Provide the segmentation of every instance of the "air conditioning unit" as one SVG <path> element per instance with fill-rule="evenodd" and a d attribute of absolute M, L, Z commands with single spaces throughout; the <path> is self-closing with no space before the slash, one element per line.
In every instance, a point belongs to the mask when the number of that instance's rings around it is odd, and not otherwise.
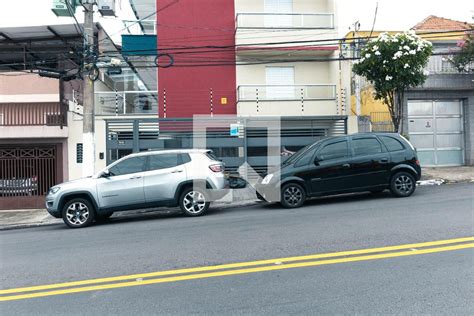
<path fill-rule="evenodd" d="M 115 0 L 98 0 L 98 10 L 102 16 L 115 16 Z"/>
<path fill-rule="evenodd" d="M 53 0 L 53 4 L 51 9 L 55 14 L 57 16 L 69 17 L 72 16 L 75 11 L 76 5 L 76 0 Z"/>

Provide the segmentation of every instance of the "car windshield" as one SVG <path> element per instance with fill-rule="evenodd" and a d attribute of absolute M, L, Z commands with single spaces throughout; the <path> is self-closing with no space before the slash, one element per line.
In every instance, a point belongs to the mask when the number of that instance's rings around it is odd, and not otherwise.
<path fill-rule="evenodd" d="M 282 165 L 286 165 L 294 163 L 296 161 L 308 151 L 314 148 L 321 143 L 322 140 L 320 140 L 312 144 L 310 144 L 302 148 L 292 155 L 286 160 L 282 162 Z"/>

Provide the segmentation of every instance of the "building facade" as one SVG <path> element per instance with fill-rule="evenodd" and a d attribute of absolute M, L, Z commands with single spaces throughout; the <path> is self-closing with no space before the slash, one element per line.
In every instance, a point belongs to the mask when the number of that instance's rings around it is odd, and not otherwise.
<path fill-rule="evenodd" d="M 433 44 L 433 56 L 431 56 L 425 69 L 428 73 L 427 79 L 423 85 L 409 89 L 405 92 L 403 125 L 401 133 L 406 134 L 417 149 L 421 164 L 425 166 L 447 166 L 474 165 L 473 134 L 474 118 L 473 114 L 474 68 L 472 64 L 464 71 L 458 71 L 450 61 L 451 56 L 460 50 L 459 44 L 465 40 L 473 31 L 473 25 L 466 23 L 433 16 L 429 16 L 412 28 L 417 34 Z M 361 110 L 361 114 L 370 116 L 372 131 L 392 131 L 393 127 L 387 107 L 380 100 L 374 100 L 372 86 L 362 78 L 359 82 Z M 356 107 L 356 85 L 353 79 L 353 92 L 351 98 L 353 111 Z M 369 31 L 360 31 L 359 36 L 363 37 L 368 36 Z M 374 32 L 375 36 L 381 32 Z"/>

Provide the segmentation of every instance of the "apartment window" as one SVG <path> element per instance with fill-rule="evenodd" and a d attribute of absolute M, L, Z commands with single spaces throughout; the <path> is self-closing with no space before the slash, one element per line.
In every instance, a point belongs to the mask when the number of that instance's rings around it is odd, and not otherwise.
<path fill-rule="evenodd" d="M 282 15 L 285 14 L 291 14 L 293 10 L 293 0 L 265 0 L 264 11 L 269 14 L 265 16 L 265 27 L 291 27 L 293 23 L 292 22 L 293 17 L 290 15 Z M 271 15 L 273 14 L 270 13 L 280 13 Z"/>
<path fill-rule="evenodd" d="M 290 100 L 295 98 L 294 77 L 294 67 L 266 67 L 266 99 L 283 100 Z"/>

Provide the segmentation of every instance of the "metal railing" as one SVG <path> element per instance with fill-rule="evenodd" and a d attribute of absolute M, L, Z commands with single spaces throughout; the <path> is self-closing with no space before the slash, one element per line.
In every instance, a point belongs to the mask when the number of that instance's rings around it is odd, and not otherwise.
<path fill-rule="evenodd" d="M 120 115 L 143 114 L 153 114 L 158 113 L 158 95 L 157 91 L 119 91 L 113 92 L 95 92 L 95 107 L 96 115 Z"/>
<path fill-rule="evenodd" d="M 373 132 L 393 132 L 395 129 L 389 112 L 371 112 L 370 114 L 370 118 L 371 128 Z"/>
<path fill-rule="evenodd" d="M 267 101 L 310 100 L 334 100 L 336 97 L 336 85 L 240 85 L 238 88 L 238 101 Z"/>
<path fill-rule="evenodd" d="M 61 112 L 61 107 L 59 103 L 5 103 L 0 105 L 0 126 L 63 126 L 67 124 L 65 113 Z"/>
<path fill-rule="evenodd" d="M 334 29 L 334 15 L 330 13 L 298 14 L 300 13 L 238 13 L 236 17 L 236 27 L 239 29 L 279 28 L 288 29 Z"/>
<path fill-rule="evenodd" d="M 447 57 L 439 55 L 440 56 L 431 56 L 426 67 L 426 71 L 427 69 L 430 73 L 437 74 L 441 73 L 452 74 L 459 73 L 458 71 L 454 66 L 449 60 Z"/>

